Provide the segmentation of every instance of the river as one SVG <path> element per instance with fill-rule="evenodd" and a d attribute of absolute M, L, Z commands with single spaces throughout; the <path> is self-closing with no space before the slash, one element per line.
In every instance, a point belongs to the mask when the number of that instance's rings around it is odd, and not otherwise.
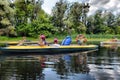
<path fill-rule="evenodd" d="M 13 55 L 0 55 L 0 80 L 120 80 L 120 48 L 110 48 L 100 47 L 98 51 L 91 52 L 87 53 L 76 53 L 68 54 L 70 53 L 64 54 L 46 55 L 35 55 L 34 53 L 29 55 L 19 55 L 21 54 Z"/>

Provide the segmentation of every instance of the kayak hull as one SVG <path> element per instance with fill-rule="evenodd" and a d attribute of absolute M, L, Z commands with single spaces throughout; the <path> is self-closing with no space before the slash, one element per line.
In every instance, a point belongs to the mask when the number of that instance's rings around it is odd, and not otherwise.
<path fill-rule="evenodd" d="M 69 46 L 61 46 L 57 47 L 49 46 L 16 46 L 2 47 L 0 49 L 1 52 L 6 53 L 48 53 L 53 54 L 64 53 L 68 53 L 81 52 L 93 50 L 97 49 L 99 47 L 96 45 L 85 45 L 79 46 L 81 45 L 74 46 L 76 45 L 71 45 Z"/>

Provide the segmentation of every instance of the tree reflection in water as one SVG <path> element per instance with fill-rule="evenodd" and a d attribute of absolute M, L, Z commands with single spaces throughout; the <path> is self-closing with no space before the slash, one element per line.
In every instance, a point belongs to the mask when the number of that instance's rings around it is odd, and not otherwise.
<path fill-rule="evenodd" d="M 0 80 L 35 80 L 39 79 L 40 80 L 44 80 L 44 74 L 42 74 L 42 70 L 41 63 L 39 60 L 35 59 L 31 58 L 33 59 L 27 59 L 23 58 L 25 59 L 21 58 L 9 58 L 11 59 L 6 59 L 6 60 L 1 62 L 0 71 Z"/>
<path fill-rule="evenodd" d="M 0 80 L 48 80 L 52 79 L 51 80 L 55 79 L 56 80 L 60 79 L 73 80 L 74 77 L 75 79 L 76 80 L 80 80 L 78 79 L 87 80 L 94 80 L 93 77 L 89 74 L 89 68 L 87 62 L 87 54 L 85 53 L 75 53 L 73 54 L 67 54 L 53 55 L 49 55 L 29 56 L 25 56 L 21 57 L 17 56 L 12 57 L 8 57 L 2 61 L 0 63 L 1 64 L 0 69 Z"/>
<path fill-rule="evenodd" d="M 89 68 L 87 64 L 87 54 L 83 53 L 84 54 L 80 53 L 82 54 L 72 55 L 64 55 L 63 58 L 59 58 L 59 62 L 57 62 L 56 67 L 57 72 L 60 76 L 60 78 L 67 78 L 67 76 L 72 74 L 73 75 L 75 73 L 89 73 Z"/>

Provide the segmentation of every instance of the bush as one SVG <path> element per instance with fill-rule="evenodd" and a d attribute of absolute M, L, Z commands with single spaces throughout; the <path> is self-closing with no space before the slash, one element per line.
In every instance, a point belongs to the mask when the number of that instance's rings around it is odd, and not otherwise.
<path fill-rule="evenodd" d="M 6 47 L 8 45 L 4 43 L 0 43 L 0 47 Z"/>

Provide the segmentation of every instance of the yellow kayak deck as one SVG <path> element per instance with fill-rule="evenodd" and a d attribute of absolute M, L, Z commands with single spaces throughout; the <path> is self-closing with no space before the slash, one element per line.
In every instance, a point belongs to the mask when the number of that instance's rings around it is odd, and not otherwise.
<path fill-rule="evenodd" d="M 10 46 L 5 48 L 10 49 L 32 49 L 41 48 L 39 49 L 46 48 L 54 48 L 56 47 L 54 46 Z M 55 48 L 86 48 L 96 47 L 96 45 L 70 45 L 68 46 L 60 46 Z"/>

